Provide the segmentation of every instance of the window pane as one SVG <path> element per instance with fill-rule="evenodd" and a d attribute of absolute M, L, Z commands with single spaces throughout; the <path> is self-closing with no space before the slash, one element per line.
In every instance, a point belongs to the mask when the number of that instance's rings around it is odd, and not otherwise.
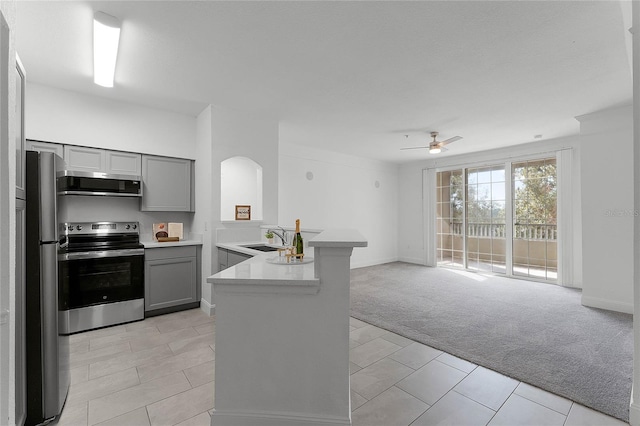
<path fill-rule="evenodd" d="M 436 241 L 437 247 L 437 261 L 438 265 L 462 265 L 461 261 L 457 262 L 453 260 L 454 255 L 452 250 L 454 247 L 460 252 L 463 246 L 462 239 L 462 221 L 464 209 L 463 202 L 463 192 L 462 170 L 451 171 L 439 172 L 436 175 L 437 187 L 437 221 L 436 228 L 437 236 Z M 461 257 L 458 251 L 457 256 Z"/>
<path fill-rule="evenodd" d="M 538 279 L 553 280 L 557 279 L 557 273 L 549 273 L 549 266 L 557 257 L 556 249 L 557 229 L 556 211 L 557 199 L 555 159 L 549 158 L 513 164 L 514 211 L 513 216 L 513 273 Z"/>
<path fill-rule="evenodd" d="M 491 196 L 493 200 L 505 200 L 506 198 L 505 182 L 500 182 L 498 183 L 492 183 L 491 190 Z"/>
<path fill-rule="evenodd" d="M 477 199 L 480 200 L 490 200 L 491 198 L 491 189 L 492 185 L 490 184 L 479 184 L 477 187 Z"/>
<path fill-rule="evenodd" d="M 505 182 L 505 171 L 503 167 L 495 169 L 494 168 L 491 172 L 491 178 L 492 182 Z"/>
<path fill-rule="evenodd" d="M 467 177 L 467 182 L 469 185 L 476 184 L 478 183 L 478 179 L 477 172 L 476 170 L 469 170 Z"/>
<path fill-rule="evenodd" d="M 491 169 L 482 169 L 478 170 L 478 182 L 479 184 L 486 183 L 490 183 L 491 181 Z"/>

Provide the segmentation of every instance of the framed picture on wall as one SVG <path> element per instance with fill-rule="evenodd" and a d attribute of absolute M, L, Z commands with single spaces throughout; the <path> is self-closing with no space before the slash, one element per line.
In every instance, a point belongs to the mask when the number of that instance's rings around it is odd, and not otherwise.
<path fill-rule="evenodd" d="M 251 206 L 247 205 L 236 205 L 235 208 L 235 220 L 251 220 Z"/>

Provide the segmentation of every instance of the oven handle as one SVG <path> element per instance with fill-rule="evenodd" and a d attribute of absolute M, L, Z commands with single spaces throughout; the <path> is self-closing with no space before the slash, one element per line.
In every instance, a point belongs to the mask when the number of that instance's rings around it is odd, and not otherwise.
<path fill-rule="evenodd" d="M 58 260 L 63 261 L 85 259 L 100 258 L 129 256 L 144 255 L 144 248 L 139 248 L 137 249 L 111 250 L 98 251 L 76 252 L 60 254 L 58 256 Z"/>

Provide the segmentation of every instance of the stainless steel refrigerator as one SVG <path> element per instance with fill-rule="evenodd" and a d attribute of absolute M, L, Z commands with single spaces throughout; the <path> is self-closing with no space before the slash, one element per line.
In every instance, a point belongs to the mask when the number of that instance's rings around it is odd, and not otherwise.
<path fill-rule="evenodd" d="M 26 425 L 35 425 L 47 423 L 59 416 L 64 405 L 70 384 L 68 336 L 60 334 L 58 325 L 59 311 L 58 263 L 57 258 L 59 246 L 57 211 L 57 199 L 56 174 L 64 165 L 62 158 L 52 153 L 26 151 L 26 231 L 25 238 L 26 260 L 26 380 L 27 407 Z"/>

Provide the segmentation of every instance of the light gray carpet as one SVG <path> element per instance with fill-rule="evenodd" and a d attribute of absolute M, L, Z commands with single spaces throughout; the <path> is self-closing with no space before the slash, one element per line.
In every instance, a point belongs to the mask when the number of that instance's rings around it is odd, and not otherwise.
<path fill-rule="evenodd" d="M 627 421 L 632 378 L 633 339 L 632 316 L 585 307 L 580 304 L 581 291 L 553 285 L 402 263 L 388 264 L 351 270 L 351 313 L 354 317 L 559 395 L 623 420 Z"/>

